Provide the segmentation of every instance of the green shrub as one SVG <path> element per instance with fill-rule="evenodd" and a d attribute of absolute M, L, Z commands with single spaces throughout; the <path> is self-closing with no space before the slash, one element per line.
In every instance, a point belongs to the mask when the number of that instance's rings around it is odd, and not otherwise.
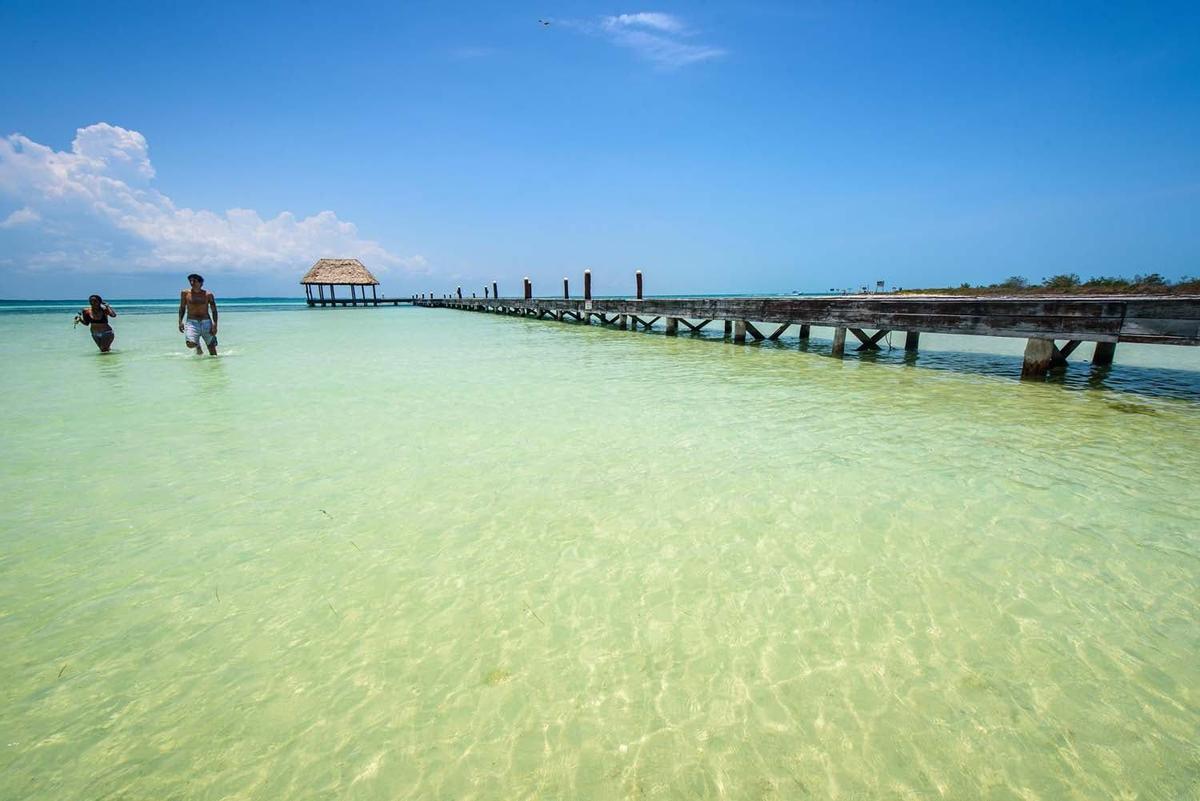
<path fill-rule="evenodd" d="M 1077 274 L 1072 273 L 1070 274 L 1061 274 L 1045 279 L 1042 284 L 1045 288 L 1055 290 L 1065 290 L 1072 289 L 1080 285 L 1080 280 Z"/>

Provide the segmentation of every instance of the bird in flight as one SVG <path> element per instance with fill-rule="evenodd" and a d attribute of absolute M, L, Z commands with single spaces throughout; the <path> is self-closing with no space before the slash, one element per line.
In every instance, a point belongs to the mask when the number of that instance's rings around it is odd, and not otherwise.
<path fill-rule="evenodd" d="M 537 21 L 545 27 L 547 27 L 551 24 L 550 21 L 540 19 Z"/>

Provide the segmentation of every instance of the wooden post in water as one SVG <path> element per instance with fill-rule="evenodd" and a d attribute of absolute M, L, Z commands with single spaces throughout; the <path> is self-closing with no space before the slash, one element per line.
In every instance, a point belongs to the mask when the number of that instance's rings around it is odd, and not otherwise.
<path fill-rule="evenodd" d="M 489 288 L 485 286 L 484 288 L 485 294 L 485 299 L 489 299 Z"/>
<path fill-rule="evenodd" d="M 334 285 L 330 283 L 330 301 L 331 305 L 336 305 L 335 289 Z"/>
<path fill-rule="evenodd" d="M 910 330 L 906 332 L 905 347 L 905 352 L 917 352 L 919 345 L 920 331 L 914 330 Z"/>
<path fill-rule="evenodd" d="M 643 276 L 642 271 L 638 270 L 635 275 L 636 281 L 636 296 L 637 300 L 643 300 Z"/>
<path fill-rule="evenodd" d="M 532 285 L 529 277 L 525 276 L 523 280 L 524 284 L 524 299 L 528 300 L 532 298 Z"/>
<path fill-rule="evenodd" d="M 837 327 L 834 329 L 833 346 L 831 355 L 838 358 L 842 358 L 844 354 L 847 327 Z"/>
<path fill-rule="evenodd" d="M 378 299 L 375 285 L 372 285 L 372 289 L 373 305 L 378 306 Z"/>
<path fill-rule="evenodd" d="M 810 339 L 810 324 L 801 324 L 799 327 L 799 333 L 798 338 L 802 341 Z"/>
<path fill-rule="evenodd" d="M 1021 377 L 1023 379 L 1044 377 L 1049 371 L 1054 361 L 1056 347 L 1053 340 L 1041 338 L 1030 338 L 1025 349 Z"/>
<path fill-rule="evenodd" d="M 624 314 L 620 314 L 618 317 L 618 329 L 623 330 L 627 330 L 628 326 L 628 316 Z"/>
<path fill-rule="evenodd" d="M 745 343 L 746 339 L 746 321 L 740 319 L 733 322 L 733 338 L 734 342 L 740 344 Z"/>
<path fill-rule="evenodd" d="M 732 320 L 725 319 L 724 322 L 724 336 L 729 338 L 732 334 L 732 328 L 733 324 Z"/>
<path fill-rule="evenodd" d="M 665 321 L 665 331 L 666 335 L 673 336 L 677 335 L 679 318 L 673 317 L 667 317 Z"/>
<path fill-rule="evenodd" d="M 1112 364 L 1114 358 L 1116 343 L 1112 342 L 1096 342 L 1092 360 L 1093 366 L 1108 366 Z"/>
<path fill-rule="evenodd" d="M 563 300 L 569 300 L 569 282 L 567 277 L 563 277 Z"/>

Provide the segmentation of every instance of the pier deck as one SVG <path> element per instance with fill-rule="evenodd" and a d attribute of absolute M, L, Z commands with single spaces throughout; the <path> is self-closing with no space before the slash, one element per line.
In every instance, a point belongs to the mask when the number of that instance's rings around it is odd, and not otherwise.
<path fill-rule="evenodd" d="M 715 321 L 722 321 L 734 342 L 778 338 L 791 326 L 798 326 L 800 338 L 807 338 L 810 326 L 834 328 L 833 356 L 843 356 L 847 331 L 858 340 L 858 350 L 878 350 L 878 341 L 891 331 L 906 331 L 906 350 L 917 350 L 920 332 L 1027 338 L 1022 377 L 1035 377 L 1066 364 L 1066 359 L 1083 342 L 1095 342 L 1092 364 L 1111 364 L 1116 343 L 1127 342 L 1167 345 L 1200 345 L 1200 296 L 1046 296 L 1030 297 L 869 295 L 805 297 L 736 297 L 556 298 L 414 298 L 414 305 L 533 316 L 589 324 L 594 321 L 622 328 L 649 328 L 661 320 L 667 335 L 677 334 L 680 326 L 696 331 Z M 759 331 L 755 322 L 779 326 L 767 335 Z"/>

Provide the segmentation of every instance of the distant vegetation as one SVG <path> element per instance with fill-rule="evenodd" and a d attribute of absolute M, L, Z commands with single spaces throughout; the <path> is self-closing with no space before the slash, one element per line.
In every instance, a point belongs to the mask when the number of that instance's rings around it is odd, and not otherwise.
<path fill-rule="evenodd" d="M 1186 276 L 1175 283 L 1163 278 L 1160 274 L 1136 275 L 1131 279 L 1118 277 L 1096 277 L 1082 282 L 1077 274 L 1065 273 L 1047 278 L 1040 283 L 1035 284 L 1020 276 L 1013 276 L 999 283 L 974 286 L 966 282 L 954 288 L 902 289 L 897 291 L 903 293 L 924 293 L 974 295 L 984 294 L 1011 295 L 1069 294 L 1073 295 L 1106 294 L 1200 294 L 1200 278 Z"/>

